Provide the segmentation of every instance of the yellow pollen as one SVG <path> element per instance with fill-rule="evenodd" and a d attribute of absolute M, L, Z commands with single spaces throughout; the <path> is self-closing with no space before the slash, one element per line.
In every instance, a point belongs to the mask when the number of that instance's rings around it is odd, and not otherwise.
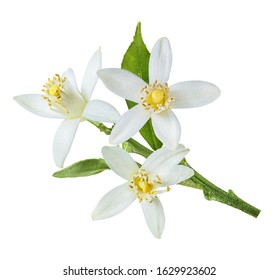
<path fill-rule="evenodd" d="M 151 96 L 154 103 L 157 104 L 161 103 L 163 100 L 165 96 L 165 94 L 163 90 L 155 90 L 151 92 Z"/>
<path fill-rule="evenodd" d="M 135 178 L 134 182 L 135 184 L 138 188 L 138 190 L 144 192 L 142 193 L 150 194 L 153 189 L 153 184 L 148 183 L 145 178 Z"/>
<path fill-rule="evenodd" d="M 60 92 L 61 92 L 61 90 L 59 86 L 57 85 L 52 85 L 49 90 L 49 94 L 52 96 L 54 96 L 58 97 Z"/>
<path fill-rule="evenodd" d="M 136 195 L 139 200 L 139 202 L 145 201 L 149 201 L 150 203 L 155 199 L 157 199 L 157 194 L 165 192 L 170 191 L 170 188 L 168 187 L 164 189 L 158 189 L 162 183 L 161 179 L 158 175 L 150 177 L 146 170 L 141 168 L 142 169 L 139 169 L 138 173 L 134 175 L 129 185 L 130 188 L 135 191 Z"/>
<path fill-rule="evenodd" d="M 55 74 L 52 79 L 49 78 L 47 83 L 42 86 L 44 87 L 43 92 L 44 92 L 48 95 L 54 97 L 60 98 L 61 97 L 61 93 L 63 89 L 65 80 L 65 78 L 63 79 L 57 74 Z"/>
<path fill-rule="evenodd" d="M 141 91 L 146 94 L 146 96 L 142 98 L 142 104 L 145 108 L 146 110 L 153 109 L 155 113 L 156 112 L 158 111 L 159 112 L 165 110 L 169 107 L 170 102 L 173 101 L 173 98 L 169 96 L 169 89 L 167 84 L 161 84 L 156 81 L 154 83 L 144 87 Z"/>

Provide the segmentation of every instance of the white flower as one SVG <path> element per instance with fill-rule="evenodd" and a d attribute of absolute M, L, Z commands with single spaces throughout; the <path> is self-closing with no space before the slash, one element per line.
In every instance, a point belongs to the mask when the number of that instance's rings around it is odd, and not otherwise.
<path fill-rule="evenodd" d="M 192 108 L 208 104 L 212 102 L 219 97 L 220 91 L 218 87 L 213 84 L 202 81 L 190 81 L 178 83 L 171 86 L 167 84 L 169 78 L 172 61 L 172 55 L 170 43 L 167 38 L 161 38 L 156 43 L 152 50 L 149 63 L 149 85 L 139 77 L 128 71 L 120 69 L 103 69 L 98 71 L 98 75 L 108 89 L 120 96 L 131 101 L 139 103 L 123 115 L 116 124 L 111 133 L 110 140 L 110 144 L 118 144 L 125 141 L 137 133 L 150 117 L 156 135 L 168 148 L 175 149 L 179 142 L 181 131 L 180 124 L 171 108 Z"/>
<path fill-rule="evenodd" d="M 101 62 L 102 58 L 100 50 L 97 50 L 92 57 L 89 62 L 86 69 L 81 86 L 81 91 L 78 89 L 74 73 L 72 69 L 68 69 L 61 77 L 57 74 L 44 85 L 43 94 L 27 94 L 14 97 L 15 100 L 23 107 L 29 111 L 42 117 L 57 118 L 64 119 L 56 133 L 53 144 L 53 150 L 54 160 L 57 166 L 62 167 L 70 149 L 79 124 L 83 120 L 87 119 L 99 122 L 109 122 L 114 123 L 118 120 L 120 116 L 117 110 L 112 106 L 104 101 L 98 100 L 89 101 L 98 79 L 97 73 L 95 72 L 101 68 Z"/>
<path fill-rule="evenodd" d="M 138 198 L 142 208 L 146 221 L 151 232 L 156 238 L 160 238 L 164 228 L 165 220 L 163 208 L 161 203 L 157 195 L 170 190 L 170 186 L 187 179 L 194 175 L 194 171 L 186 166 L 178 165 L 188 151 L 183 145 L 178 145 L 176 150 L 172 151 L 164 147 L 152 153 L 146 160 L 143 165 L 139 168 L 137 164 L 126 151 L 118 147 L 103 147 L 102 152 L 105 161 L 112 170 L 127 181 L 123 184 L 113 189 L 109 192 L 100 200 L 92 214 L 94 220 L 109 218 L 123 211 L 133 202 Z"/>

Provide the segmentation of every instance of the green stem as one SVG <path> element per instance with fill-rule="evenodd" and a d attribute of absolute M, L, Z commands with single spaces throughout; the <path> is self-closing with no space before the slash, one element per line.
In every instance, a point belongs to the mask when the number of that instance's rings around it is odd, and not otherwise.
<path fill-rule="evenodd" d="M 135 140 L 131 138 L 125 142 L 122 143 L 122 148 L 127 151 L 127 152 L 132 153 L 138 154 L 146 158 L 152 153 L 152 150 L 149 149 L 144 146 Z"/>
<path fill-rule="evenodd" d="M 107 135 L 110 135 L 111 133 L 112 128 L 109 128 L 102 123 L 93 121 L 88 119 L 85 119 L 89 122 L 98 128 L 99 130 Z"/>
<path fill-rule="evenodd" d="M 231 190 L 225 191 L 219 188 L 201 175 L 193 168 L 187 163 L 186 159 L 183 159 L 180 164 L 188 167 L 194 169 L 194 175 L 189 179 L 183 181 L 178 183 L 185 186 L 203 190 L 204 197 L 208 200 L 217 201 L 235 208 L 240 210 L 256 218 L 260 214 L 261 210 L 251 205 L 240 198 Z M 123 149 L 130 153 L 135 153 L 147 158 L 153 151 L 147 148 L 135 140 L 131 138 L 121 145 Z M 111 128 L 106 127 L 104 124 L 88 120 L 88 121 L 94 125 L 102 132 L 103 132 L 109 136 L 111 132 Z"/>
<path fill-rule="evenodd" d="M 186 160 L 182 162 L 182 164 L 193 169 L 195 173 L 193 177 L 191 178 L 194 183 L 200 187 L 203 190 L 204 196 L 207 200 L 211 200 L 216 201 L 223 203 L 240 210 L 256 218 L 260 213 L 262 211 L 257 208 L 246 202 L 237 196 L 232 190 L 228 190 L 228 192 L 225 191 L 221 189 L 215 185 L 205 178 L 189 165 L 186 161 Z"/>

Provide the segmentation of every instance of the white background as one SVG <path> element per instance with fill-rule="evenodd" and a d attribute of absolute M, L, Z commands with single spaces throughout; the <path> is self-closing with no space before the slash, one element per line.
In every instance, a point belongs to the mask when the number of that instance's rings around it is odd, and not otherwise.
<path fill-rule="evenodd" d="M 1 228 L 0 248 L 1 260 L 0 279 L 91 279 L 95 278 L 63 276 L 62 270 L 68 266 L 98 268 L 106 267 L 141 268 L 154 269 L 154 274 L 146 277 L 125 277 L 129 279 L 158 279 L 163 276 L 154 276 L 157 266 L 217 266 L 217 276 L 191 277 L 195 279 L 278 279 L 278 241 L 279 187 L 278 182 L 279 54 L 279 10 L 276 1 L 162 1 L 35 1 L 1 1 L 0 8 L 1 49 L 0 54 L 0 105 L 1 127 L 0 148 L 1 178 L 0 201 Z M 69 67 L 73 68 L 80 83 L 87 61 L 100 45 L 103 55 L 103 67 L 119 67 L 123 56 L 132 39 L 138 21 L 142 21 L 142 33 L 149 51 L 157 39 L 163 36 L 170 38 L 173 52 L 173 64 L 169 84 L 194 79 L 209 81 L 219 86 L 222 91 L 221 97 L 210 105 L 196 109 L 176 111 L 182 125 L 182 143 L 191 149 L 187 159 L 202 174 L 225 190 L 232 189 L 243 199 L 263 210 L 257 219 L 220 203 L 206 201 L 200 191 L 181 186 L 173 187 L 171 192 L 161 196 L 166 216 L 166 226 L 161 240 L 154 239 L 147 227 L 139 205 L 135 203 L 120 215 L 110 219 L 95 222 L 91 221 L 91 213 L 99 199 L 108 191 L 123 180 L 109 170 L 94 177 L 71 179 L 56 179 L 51 176 L 57 169 L 52 158 L 52 140 L 60 121 L 41 118 L 26 111 L 13 101 L 12 96 L 28 93 L 39 93 L 47 78 L 56 73 L 62 73 Z M 83 159 L 100 156 L 100 148 L 108 143 L 108 139 L 87 123 L 81 123 L 71 151 L 66 161 L 66 166 Z M 92 97 L 112 102 L 123 114 L 126 110 L 123 100 L 110 92 L 99 82 Z M 173 276 L 173 279 L 184 279 L 188 276 Z"/>

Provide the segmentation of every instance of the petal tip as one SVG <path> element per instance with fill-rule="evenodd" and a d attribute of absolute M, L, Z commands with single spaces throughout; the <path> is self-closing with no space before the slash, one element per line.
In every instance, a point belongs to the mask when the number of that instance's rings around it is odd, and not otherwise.
<path fill-rule="evenodd" d="M 217 98 L 221 95 L 221 91 L 220 88 L 217 87 L 218 92 L 217 93 Z"/>
<path fill-rule="evenodd" d="M 99 78 L 102 78 L 107 69 L 100 69 L 96 71 L 97 74 Z"/>
<path fill-rule="evenodd" d="M 120 143 L 117 139 L 117 135 L 115 135 L 111 133 L 110 137 L 109 138 L 109 144 L 112 145 L 117 145 L 121 143 L 121 141 Z"/>
<path fill-rule="evenodd" d="M 24 97 L 29 96 L 27 95 L 23 95 L 25 94 L 21 95 L 18 95 L 13 97 L 13 98 L 18 104 L 22 105 L 26 103 L 25 101 L 24 103 Z"/>
<path fill-rule="evenodd" d="M 110 151 L 112 147 L 108 146 L 103 146 L 101 150 L 102 155 L 104 156 L 105 153 L 110 152 Z"/>
<path fill-rule="evenodd" d="M 212 90 L 211 92 L 212 100 L 211 102 L 215 101 L 221 94 L 221 91 L 219 87 L 214 84 L 211 84 Z"/>
<path fill-rule="evenodd" d="M 221 94 L 221 91 L 219 87 L 214 84 L 212 84 L 212 87 L 215 88 L 215 93 L 214 91 L 215 97 L 216 100 Z"/>
<path fill-rule="evenodd" d="M 187 147 L 186 147 L 182 144 L 178 144 L 177 148 L 175 149 L 183 151 L 185 154 L 185 155 L 189 153 L 190 151 L 191 150 Z"/>
<path fill-rule="evenodd" d="M 114 145 L 115 145 L 114 140 L 110 135 L 109 140 L 109 144 Z"/>
<path fill-rule="evenodd" d="M 13 100 L 19 104 L 20 105 L 22 105 L 21 96 L 22 95 L 17 95 L 19 96 L 15 96 L 14 95 Z"/>
<path fill-rule="evenodd" d="M 94 211 L 93 211 L 91 215 L 92 220 L 94 221 L 99 220 L 98 215 L 96 215 Z"/>
<path fill-rule="evenodd" d="M 165 143 L 164 143 L 167 149 L 173 152 L 177 150 L 185 150 L 186 152 L 186 148 L 182 145 L 182 147 L 180 147 L 179 142 L 179 138 L 178 141 L 166 141 L 164 140 Z"/>
<path fill-rule="evenodd" d="M 190 174 L 191 176 L 189 178 L 195 175 L 195 171 L 192 169 L 191 168 Z"/>
<path fill-rule="evenodd" d="M 63 162 L 59 161 L 58 160 L 54 158 L 55 163 L 57 167 L 62 168 L 64 167 L 64 160 Z"/>
<path fill-rule="evenodd" d="M 62 75 L 62 78 L 67 78 L 69 81 L 69 77 L 71 77 L 75 78 L 75 75 L 73 69 L 69 67 Z"/>
<path fill-rule="evenodd" d="M 164 42 L 165 43 L 169 43 L 170 42 L 168 38 L 166 37 L 161 37 L 158 41 Z"/>
<path fill-rule="evenodd" d="M 153 234 L 153 235 L 155 238 L 160 240 L 162 235 L 162 233 L 156 233 L 158 234 Z"/>

